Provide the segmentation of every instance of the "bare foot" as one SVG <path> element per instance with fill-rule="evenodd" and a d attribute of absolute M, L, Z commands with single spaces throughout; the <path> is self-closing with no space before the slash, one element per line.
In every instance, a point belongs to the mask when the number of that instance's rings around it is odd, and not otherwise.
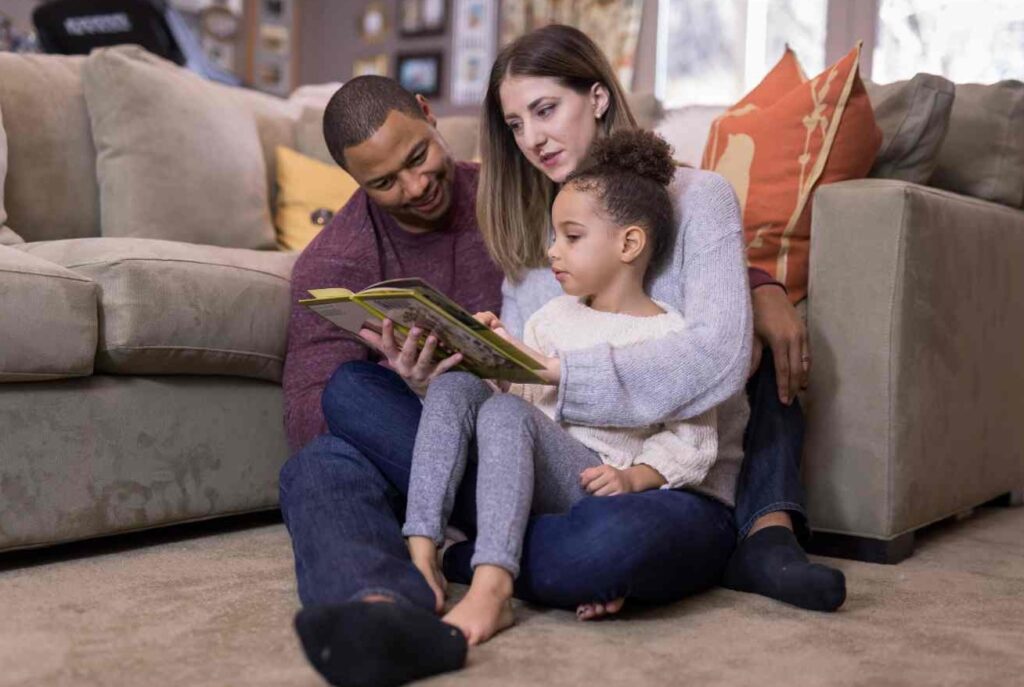
<path fill-rule="evenodd" d="M 578 606 L 576 613 L 579 620 L 584 621 L 599 618 L 619 612 L 624 604 L 624 598 L 619 598 L 606 603 L 599 602 L 582 604 Z"/>
<path fill-rule="evenodd" d="M 439 614 L 443 611 L 447 592 L 447 582 L 442 573 L 438 563 L 437 548 L 433 541 L 425 537 L 414 536 L 408 538 L 407 542 L 412 562 L 421 573 L 435 595 L 435 612 Z"/>
<path fill-rule="evenodd" d="M 515 620 L 511 605 L 512 585 L 512 577 L 507 571 L 496 566 L 480 565 L 475 570 L 472 582 L 464 598 L 458 603 L 443 617 L 443 621 L 459 628 L 465 636 L 469 645 L 474 646 L 486 641 L 499 632 L 512 626 Z"/>

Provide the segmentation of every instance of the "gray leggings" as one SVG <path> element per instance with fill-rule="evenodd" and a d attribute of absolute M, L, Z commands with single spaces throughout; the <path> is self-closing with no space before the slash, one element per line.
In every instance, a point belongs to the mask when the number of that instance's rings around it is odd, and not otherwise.
<path fill-rule="evenodd" d="M 526 525 L 531 514 L 564 512 L 587 494 L 580 486 L 580 474 L 584 469 L 603 464 L 598 454 L 589 449 L 533 405 L 516 396 L 497 392 L 470 372 L 447 372 L 430 383 L 415 442 L 403 535 L 431 537 L 439 546 L 469 459 L 475 458 L 479 462 L 477 482 L 477 538 L 471 565 L 489 564 L 499 566 L 517 577 Z M 474 436 L 476 440 L 476 456 L 471 455 Z"/>

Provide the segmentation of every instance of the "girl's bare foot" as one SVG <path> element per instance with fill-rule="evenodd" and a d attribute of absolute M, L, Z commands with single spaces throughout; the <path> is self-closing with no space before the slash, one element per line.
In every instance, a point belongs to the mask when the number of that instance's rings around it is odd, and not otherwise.
<path fill-rule="evenodd" d="M 582 604 L 578 606 L 576 613 L 579 620 L 584 621 L 599 618 L 619 612 L 624 604 L 624 598 L 619 598 L 606 603 L 599 602 Z"/>
<path fill-rule="evenodd" d="M 502 568 L 490 565 L 480 565 L 475 570 L 472 582 L 464 598 L 443 617 L 443 621 L 459 628 L 464 634 L 469 645 L 473 646 L 486 641 L 499 632 L 514 624 L 514 613 L 511 606 L 512 586 L 512 575 Z"/>
<path fill-rule="evenodd" d="M 435 612 L 439 614 L 443 611 L 447 592 L 447 582 L 442 573 L 438 563 L 437 548 L 433 541 L 427 537 L 413 536 L 408 538 L 407 543 L 412 561 L 416 567 L 421 573 L 435 595 Z"/>

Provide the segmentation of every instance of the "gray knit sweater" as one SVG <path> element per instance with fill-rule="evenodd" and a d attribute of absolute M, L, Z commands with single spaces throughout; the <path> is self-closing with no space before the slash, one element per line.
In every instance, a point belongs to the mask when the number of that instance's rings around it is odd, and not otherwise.
<path fill-rule="evenodd" d="M 613 427 L 638 427 L 694 417 L 724 402 L 742 389 L 749 368 L 752 339 L 752 319 L 748 277 L 745 264 L 740 212 L 734 191 L 722 176 L 706 171 L 680 167 L 671 187 L 679 223 L 671 255 L 647 280 L 648 295 L 680 312 L 688 325 L 682 332 L 622 349 L 604 345 L 560 354 L 561 372 L 556 419 L 567 424 Z M 550 268 L 527 271 L 518 282 L 504 280 L 502 318 L 509 331 L 522 338 L 525 321 L 549 300 L 563 293 Z"/>

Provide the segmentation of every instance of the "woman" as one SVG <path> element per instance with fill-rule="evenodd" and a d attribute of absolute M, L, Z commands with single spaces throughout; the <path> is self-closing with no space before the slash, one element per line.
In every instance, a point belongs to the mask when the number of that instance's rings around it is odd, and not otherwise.
<path fill-rule="evenodd" d="M 809 366 L 805 331 L 783 288 L 757 269 L 744 274 L 741 218 L 732 190 L 720 176 L 684 167 L 677 172 L 675 190 L 680 221 L 673 258 L 650 281 L 652 295 L 680 309 L 688 325 L 685 332 L 667 340 L 615 352 L 603 347 L 547 360 L 546 380 L 560 386 L 558 418 L 577 424 L 639 426 L 692 417 L 719 404 L 742 386 L 750 369 L 755 371 L 748 385 L 752 414 L 745 447 L 747 455 L 737 494 L 736 522 L 741 541 L 729 563 L 698 582 L 668 585 L 643 594 L 621 581 L 617 589 L 603 590 L 582 609 L 584 619 L 616 611 L 623 605 L 619 589 L 630 588 L 638 599 L 666 601 L 697 590 L 724 576 L 727 587 L 766 595 L 813 610 L 836 610 L 846 597 L 842 572 L 808 562 L 792 530 L 807 533 L 798 473 L 803 423 L 794 394 L 806 382 Z M 597 46 L 578 29 L 550 25 L 522 37 L 502 50 L 492 69 L 482 117 L 482 165 L 477 204 L 481 229 L 494 259 L 506 273 L 501 318 L 513 333 L 520 336 L 525 319 L 561 291 L 546 261 L 550 206 L 558 185 L 584 160 L 594 139 L 636 124 L 617 79 Z M 460 581 L 469 580 L 470 543 L 453 547 L 446 559 L 447 573 Z M 431 368 L 407 366 L 393 345 L 383 347 L 397 373 L 420 384 L 432 376 Z M 589 393 L 615 379 L 623 381 L 617 394 Z M 692 524 L 692 513 L 684 507 L 678 510 L 680 533 Z M 754 346 L 751 352 L 750 287 L 753 291 Z M 679 381 L 672 388 L 648 382 L 668 377 Z M 667 503 L 685 498 L 676 492 L 657 496 Z M 769 345 L 772 355 L 761 357 L 763 345 Z"/>

